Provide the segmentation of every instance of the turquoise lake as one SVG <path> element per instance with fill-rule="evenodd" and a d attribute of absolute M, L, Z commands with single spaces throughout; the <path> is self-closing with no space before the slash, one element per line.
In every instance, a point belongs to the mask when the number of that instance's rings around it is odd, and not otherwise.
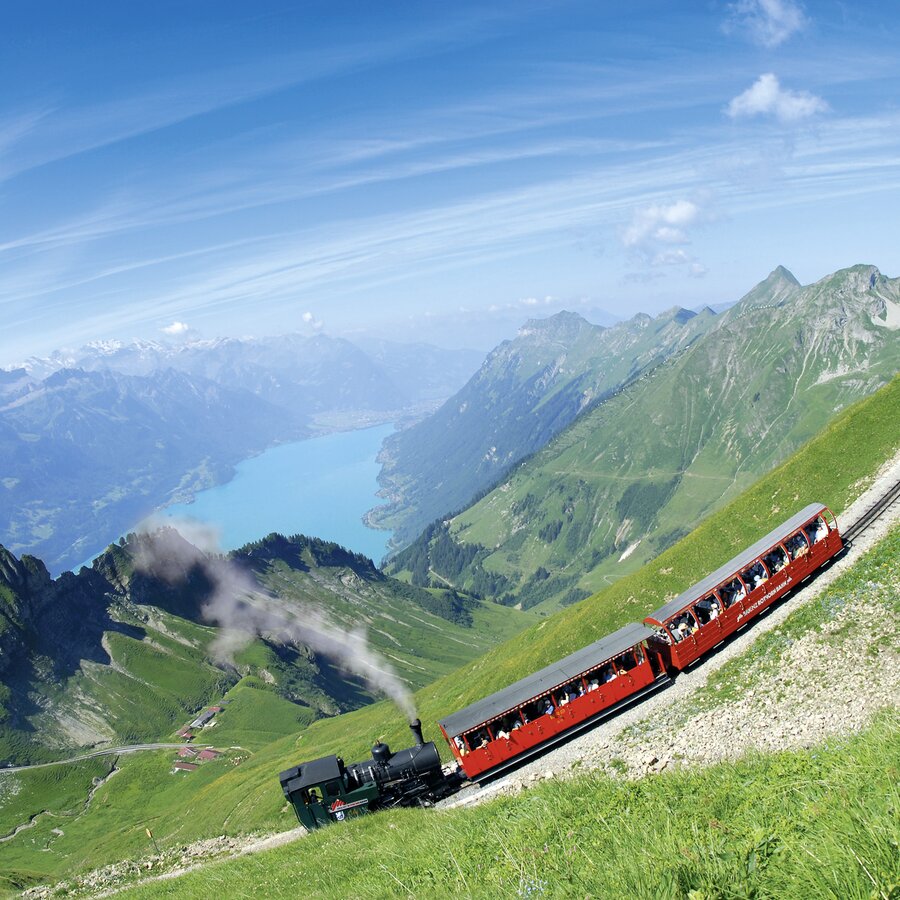
<path fill-rule="evenodd" d="M 199 492 L 192 503 L 173 505 L 162 511 L 162 517 L 196 519 L 220 530 L 222 549 L 234 549 L 273 532 L 289 535 L 299 533 L 333 541 L 371 558 L 378 564 L 385 554 L 391 533 L 367 528 L 360 517 L 379 502 L 377 478 L 380 468 L 376 458 L 385 437 L 394 431 L 390 424 L 360 430 L 336 433 L 275 447 L 237 465 L 235 477 L 228 483 Z"/>

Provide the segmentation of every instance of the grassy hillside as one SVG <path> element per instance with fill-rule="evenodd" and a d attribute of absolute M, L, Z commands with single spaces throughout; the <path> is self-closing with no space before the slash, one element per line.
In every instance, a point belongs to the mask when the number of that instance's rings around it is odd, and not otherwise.
<path fill-rule="evenodd" d="M 434 414 L 413 427 L 395 433 L 386 440 L 380 457 L 383 467 L 378 479 L 389 502 L 368 514 L 371 521 L 393 529 L 392 545 L 406 545 L 432 520 L 470 503 L 475 495 L 495 482 L 512 464 L 546 444 L 589 405 L 606 396 L 695 340 L 711 327 L 716 317 L 709 309 L 700 314 L 676 308 L 652 318 L 642 313 L 610 328 L 593 325 L 575 313 L 567 312 L 525 323 L 514 340 L 504 342 L 492 352 L 469 382 Z"/>
<path fill-rule="evenodd" d="M 760 756 L 698 772 L 673 774 L 626 783 L 594 775 L 540 785 L 519 796 L 501 799 L 474 809 L 440 812 L 405 810 L 355 820 L 351 827 L 330 827 L 278 850 L 206 867 L 183 877 L 128 890 L 122 897 L 245 896 L 293 898 L 299 891 L 319 897 L 472 896 L 750 898 L 894 897 L 900 880 L 896 814 L 900 804 L 900 720 L 887 717 L 854 739 L 805 752 Z"/>
<path fill-rule="evenodd" d="M 757 289 L 721 317 L 721 321 L 687 349 L 606 402 L 583 414 L 564 432 L 471 507 L 432 528 L 393 561 L 389 571 L 423 585 L 435 579 L 435 573 L 461 589 L 544 610 L 575 601 L 638 568 L 688 532 L 711 511 L 721 508 L 821 429 L 841 409 L 889 381 L 900 367 L 900 342 L 887 323 L 886 308 L 900 308 L 900 279 L 885 279 L 870 267 L 854 267 L 807 287 L 789 286 L 784 295 Z"/>
<path fill-rule="evenodd" d="M 725 560 L 796 509 L 814 500 L 827 501 L 838 514 L 864 487 L 882 462 L 897 452 L 900 441 L 895 425 L 900 415 L 900 382 L 899 378 L 873 396 L 846 411 L 829 428 L 786 463 L 648 567 L 578 605 L 537 624 L 495 650 L 419 691 L 416 696 L 427 736 L 435 737 L 434 720 L 642 615 Z M 411 736 L 401 715 L 391 704 L 379 703 L 340 717 L 317 721 L 298 735 L 272 741 L 251 754 L 235 751 L 236 765 L 226 761 L 181 779 L 168 775 L 170 756 L 162 754 L 120 761 L 122 771 L 96 794 L 93 809 L 69 826 L 51 854 L 38 852 L 47 835 L 35 829 L 33 845 L 16 840 L 0 847 L 0 864 L 6 871 L 57 877 L 68 868 L 93 866 L 147 851 L 143 829 L 149 825 L 163 846 L 216 834 L 291 827 L 294 818 L 279 791 L 277 772 L 300 761 L 336 751 L 348 760 L 365 758 L 374 738 L 386 738 L 395 748 L 409 745 Z M 277 710 L 258 710 L 250 704 L 234 712 L 269 720 L 270 733 L 277 731 Z"/>
<path fill-rule="evenodd" d="M 258 638 L 236 655 L 233 666 L 213 658 L 210 648 L 218 629 L 202 623 L 202 606 L 211 593 L 200 553 L 180 538 L 166 549 L 192 560 L 181 582 L 173 586 L 135 567 L 135 558 L 157 538 L 135 536 L 126 545 L 111 547 L 89 570 L 52 581 L 37 559 L 19 561 L 3 550 L 6 582 L 0 617 L 5 626 L 0 663 L 0 758 L 20 762 L 64 758 L 72 748 L 168 739 L 205 705 L 218 700 L 231 688 L 239 688 L 234 702 L 216 723 L 232 742 L 256 748 L 279 736 L 294 733 L 322 715 L 332 715 L 371 702 L 375 695 L 357 678 L 349 676 L 324 655 Z M 337 545 L 312 538 L 272 535 L 232 554 L 232 562 L 250 572 L 290 610 L 317 610 L 345 632 L 366 628 L 371 646 L 391 665 L 412 691 L 483 653 L 533 621 L 534 616 L 463 598 L 448 590 L 424 590 L 384 576 L 370 561 Z"/>

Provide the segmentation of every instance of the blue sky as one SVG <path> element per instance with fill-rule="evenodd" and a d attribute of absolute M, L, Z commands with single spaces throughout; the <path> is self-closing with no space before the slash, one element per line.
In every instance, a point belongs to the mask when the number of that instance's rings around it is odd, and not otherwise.
<path fill-rule="evenodd" d="M 888 276 L 900 273 L 896 211 L 900 206 L 900 9 L 894 4 L 746 0 L 676 4 L 670 2 L 358 3 L 234 3 L 228 2 L 82 3 L 29 1 L 0 11 L 0 365 L 95 339 L 267 334 L 298 330 L 438 341 L 450 345 L 492 343 L 499 325 L 562 309 L 605 310 L 616 316 L 736 299 L 781 263 L 807 283 L 854 262 L 876 263 Z"/>

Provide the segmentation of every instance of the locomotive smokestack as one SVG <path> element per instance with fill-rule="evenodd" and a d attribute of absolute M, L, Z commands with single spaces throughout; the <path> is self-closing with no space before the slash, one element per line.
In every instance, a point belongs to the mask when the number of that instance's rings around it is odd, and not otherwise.
<path fill-rule="evenodd" d="M 423 738 L 421 721 L 417 718 L 410 723 L 410 728 L 415 738 L 416 746 L 421 746 L 425 743 Z"/>

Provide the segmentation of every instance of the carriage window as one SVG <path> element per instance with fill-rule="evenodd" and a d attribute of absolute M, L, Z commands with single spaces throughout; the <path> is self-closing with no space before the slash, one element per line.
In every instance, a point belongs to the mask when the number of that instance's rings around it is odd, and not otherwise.
<path fill-rule="evenodd" d="M 325 788 L 325 792 L 328 796 L 333 797 L 339 796 L 340 792 L 340 786 L 338 782 L 334 781 L 326 784 Z"/>
<path fill-rule="evenodd" d="M 805 555 L 808 551 L 808 543 L 802 531 L 798 531 L 784 542 L 791 559 L 794 560 Z"/>
<path fill-rule="evenodd" d="M 719 616 L 721 609 L 721 604 L 713 593 L 698 602 L 693 608 L 694 613 L 701 625 L 702 626 L 708 623 Z"/>
<path fill-rule="evenodd" d="M 560 690 L 557 703 L 558 706 L 566 705 L 584 693 L 584 687 L 579 680 L 568 685 Z"/>
<path fill-rule="evenodd" d="M 741 574 L 743 580 L 747 583 L 751 591 L 768 579 L 768 575 L 761 563 L 757 561 Z"/>
<path fill-rule="evenodd" d="M 623 674 L 636 667 L 637 663 L 633 652 L 629 651 L 624 653 L 614 661 L 614 667 L 619 674 Z"/>
<path fill-rule="evenodd" d="M 781 546 L 777 546 L 763 558 L 763 562 L 772 574 L 779 572 L 788 562 L 788 557 L 784 550 Z"/>
<path fill-rule="evenodd" d="M 634 651 L 636 659 L 636 664 L 639 665 L 643 664 L 644 660 L 643 646 L 639 645 L 633 649 Z"/>
<path fill-rule="evenodd" d="M 828 535 L 829 529 L 823 517 L 819 516 L 811 523 L 805 526 L 805 531 L 809 539 L 810 544 L 814 544 L 824 539 Z"/>
<path fill-rule="evenodd" d="M 665 629 L 661 628 L 657 628 L 654 634 L 655 638 L 659 639 L 659 640 L 668 645 L 672 644 L 672 639 L 669 634 Z"/>
<path fill-rule="evenodd" d="M 699 627 L 697 622 L 689 612 L 685 612 L 671 620 L 669 624 L 671 632 L 676 643 L 680 642 L 685 638 L 697 631 Z"/>
<path fill-rule="evenodd" d="M 746 596 L 746 589 L 743 583 L 738 579 L 734 579 L 726 584 L 720 589 L 719 594 L 722 600 L 724 608 L 727 609 L 737 601 Z"/>

